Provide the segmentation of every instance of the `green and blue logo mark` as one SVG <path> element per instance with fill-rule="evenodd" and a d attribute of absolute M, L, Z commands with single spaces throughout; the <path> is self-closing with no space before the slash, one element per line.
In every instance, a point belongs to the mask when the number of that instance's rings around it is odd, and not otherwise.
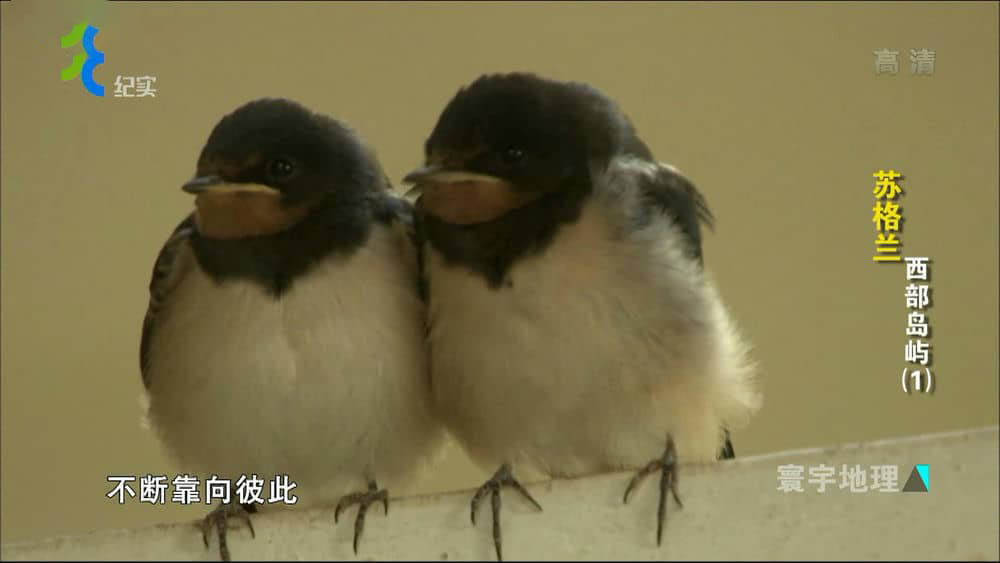
<path fill-rule="evenodd" d="M 929 475 L 929 464 L 916 464 L 903 488 L 902 492 L 928 492 L 930 488 Z"/>
<path fill-rule="evenodd" d="M 94 39 L 99 30 L 84 21 L 74 26 L 70 33 L 59 38 L 63 49 L 74 46 L 82 40 L 83 47 L 86 54 L 77 53 L 74 57 L 72 64 L 60 70 L 60 77 L 63 82 L 73 80 L 79 75 L 86 90 L 95 96 L 104 96 L 104 86 L 95 82 L 93 75 L 95 68 L 99 65 L 104 63 L 104 53 L 97 50 L 94 44 Z"/>

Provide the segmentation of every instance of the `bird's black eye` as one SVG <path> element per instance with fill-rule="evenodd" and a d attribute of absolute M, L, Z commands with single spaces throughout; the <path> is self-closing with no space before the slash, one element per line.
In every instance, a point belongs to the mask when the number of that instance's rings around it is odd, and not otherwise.
<path fill-rule="evenodd" d="M 502 152 L 502 158 L 505 163 L 509 165 L 515 164 L 519 162 L 523 159 L 524 155 L 524 151 L 517 147 L 509 147 Z"/>
<path fill-rule="evenodd" d="M 294 173 L 295 169 L 294 165 L 289 160 L 282 158 L 278 158 L 271 161 L 268 165 L 267 173 L 273 180 L 283 180 L 288 178 Z"/>

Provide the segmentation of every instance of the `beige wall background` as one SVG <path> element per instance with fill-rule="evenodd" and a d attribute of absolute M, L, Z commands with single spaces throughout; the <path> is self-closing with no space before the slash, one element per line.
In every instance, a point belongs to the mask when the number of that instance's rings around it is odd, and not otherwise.
<path fill-rule="evenodd" d="M 707 262 L 764 369 L 765 407 L 748 428 L 734 435 L 738 455 L 996 424 L 998 420 L 998 164 L 998 9 L 996 3 L 734 4 L 530 4 L 118 3 L 17 1 L 0 3 L 2 62 L 2 202 L 2 541 L 196 518 L 207 508 L 114 503 L 105 497 L 108 474 L 178 473 L 149 433 L 140 427 L 138 345 L 152 261 L 165 237 L 193 203 L 178 187 L 191 175 L 198 152 L 217 119 L 240 104 L 262 96 L 286 96 L 353 124 L 377 149 L 390 176 L 397 180 L 420 161 L 422 142 L 456 89 L 485 72 L 522 70 L 593 83 L 621 103 L 657 156 L 683 169 L 704 192 L 719 222 L 705 242 Z M 892 167 L 905 173 L 903 253 L 932 258 L 932 340 L 937 386 L 935 395 L 906 396 L 900 389 L 906 316 L 903 266 L 873 264 L 872 171 Z M 61 83 L 58 74 L 82 48 L 60 49 L 59 38 L 84 18 L 100 29 L 95 45 L 107 55 L 94 77 L 108 89 L 104 99 L 88 95 L 78 81 Z M 453 449 L 435 476 L 410 493 L 472 487 L 487 475 Z M 116 75 L 156 75 L 157 97 L 128 100 L 110 97 Z M 922 46 L 938 53 L 933 76 L 911 76 L 906 53 Z M 902 53 L 898 76 L 875 76 L 873 51 L 886 46 Z"/>

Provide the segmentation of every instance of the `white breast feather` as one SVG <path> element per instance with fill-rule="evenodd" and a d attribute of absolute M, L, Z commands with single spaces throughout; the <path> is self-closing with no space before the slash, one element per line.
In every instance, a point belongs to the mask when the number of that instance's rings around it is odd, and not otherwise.
<path fill-rule="evenodd" d="M 401 231 L 375 226 L 367 244 L 348 259 L 328 259 L 293 284 L 289 291 L 277 301 L 248 281 L 228 281 L 219 286 L 197 267 L 191 267 L 164 307 L 153 336 L 149 419 L 166 445 L 186 466 L 198 471 L 236 476 L 255 472 L 259 475 L 286 474 L 299 484 L 296 494 L 318 497 L 320 489 L 336 495 L 363 486 L 366 476 L 376 477 L 380 485 L 392 487 L 436 451 L 441 434 L 431 415 L 423 340 L 422 307 L 414 288 L 412 256 L 404 256 L 406 246 Z M 185 246 L 177 260 L 195 261 L 190 248 Z"/>

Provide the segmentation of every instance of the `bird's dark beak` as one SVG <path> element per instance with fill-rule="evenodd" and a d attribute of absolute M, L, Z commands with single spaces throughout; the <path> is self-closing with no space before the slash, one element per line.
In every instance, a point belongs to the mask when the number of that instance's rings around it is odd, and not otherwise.
<path fill-rule="evenodd" d="M 413 171 L 404 177 L 403 182 L 417 184 L 405 194 L 409 196 L 419 195 L 418 207 L 447 222 L 455 224 L 473 224 L 491 221 L 514 209 L 522 206 L 537 198 L 541 193 L 517 191 L 511 183 L 503 179 L 490 175 L 436 165 L 429 165 Z"/>
<path fill-rule="evenodd" d="M 416 185 L 404 194 L 408 196 L 421 195 L 429 186 L 453 185 L 464 184 L 506 185 L 505 181 L 494 176 L 434 165 L 429 165 L 414 170 L 403 178 L 403 183 L 412 183 Z"/>
<path fill-rule="evenodd" d="M 221 186 L 224 182 L 219 176 L 203 176 L 193 178 L 182 185 L 182 190 L 188 193 L 195 194 L 199 194 L 209 190 L 214 186 Z"/>
<path fill-rule="evenodd" d="M 415 183 L 419 184 L 421 182 L 432 179 L 436 173 L 441 172 L 444 168 L 434 165 L 430 165 L 428 166 L 421 167 L 412 171 L 403 178 L 403 183 Z"/>
<path fill-rule="evenodd" d="M 182 185 L 184 191 L 201 197 L 213 194 L 223 197 L 234 195 L 260 194 L 277 198 L 281 198 L 281 191 L 269 186 L 255 183 L 231 183 L 217 176 L 201 176 L 192 179 Z"/>
<path fill-rule="evenodd" d="M 425 166 L 412 171 L 403 178 L 402 182 L 416 184 L 405 193 L 405 197 L 412 197 L 419 196 L 422 192 L 422 182 L 432 179 L 435 173 L 441 171 L 441 168 L 436 166 Z"/>

